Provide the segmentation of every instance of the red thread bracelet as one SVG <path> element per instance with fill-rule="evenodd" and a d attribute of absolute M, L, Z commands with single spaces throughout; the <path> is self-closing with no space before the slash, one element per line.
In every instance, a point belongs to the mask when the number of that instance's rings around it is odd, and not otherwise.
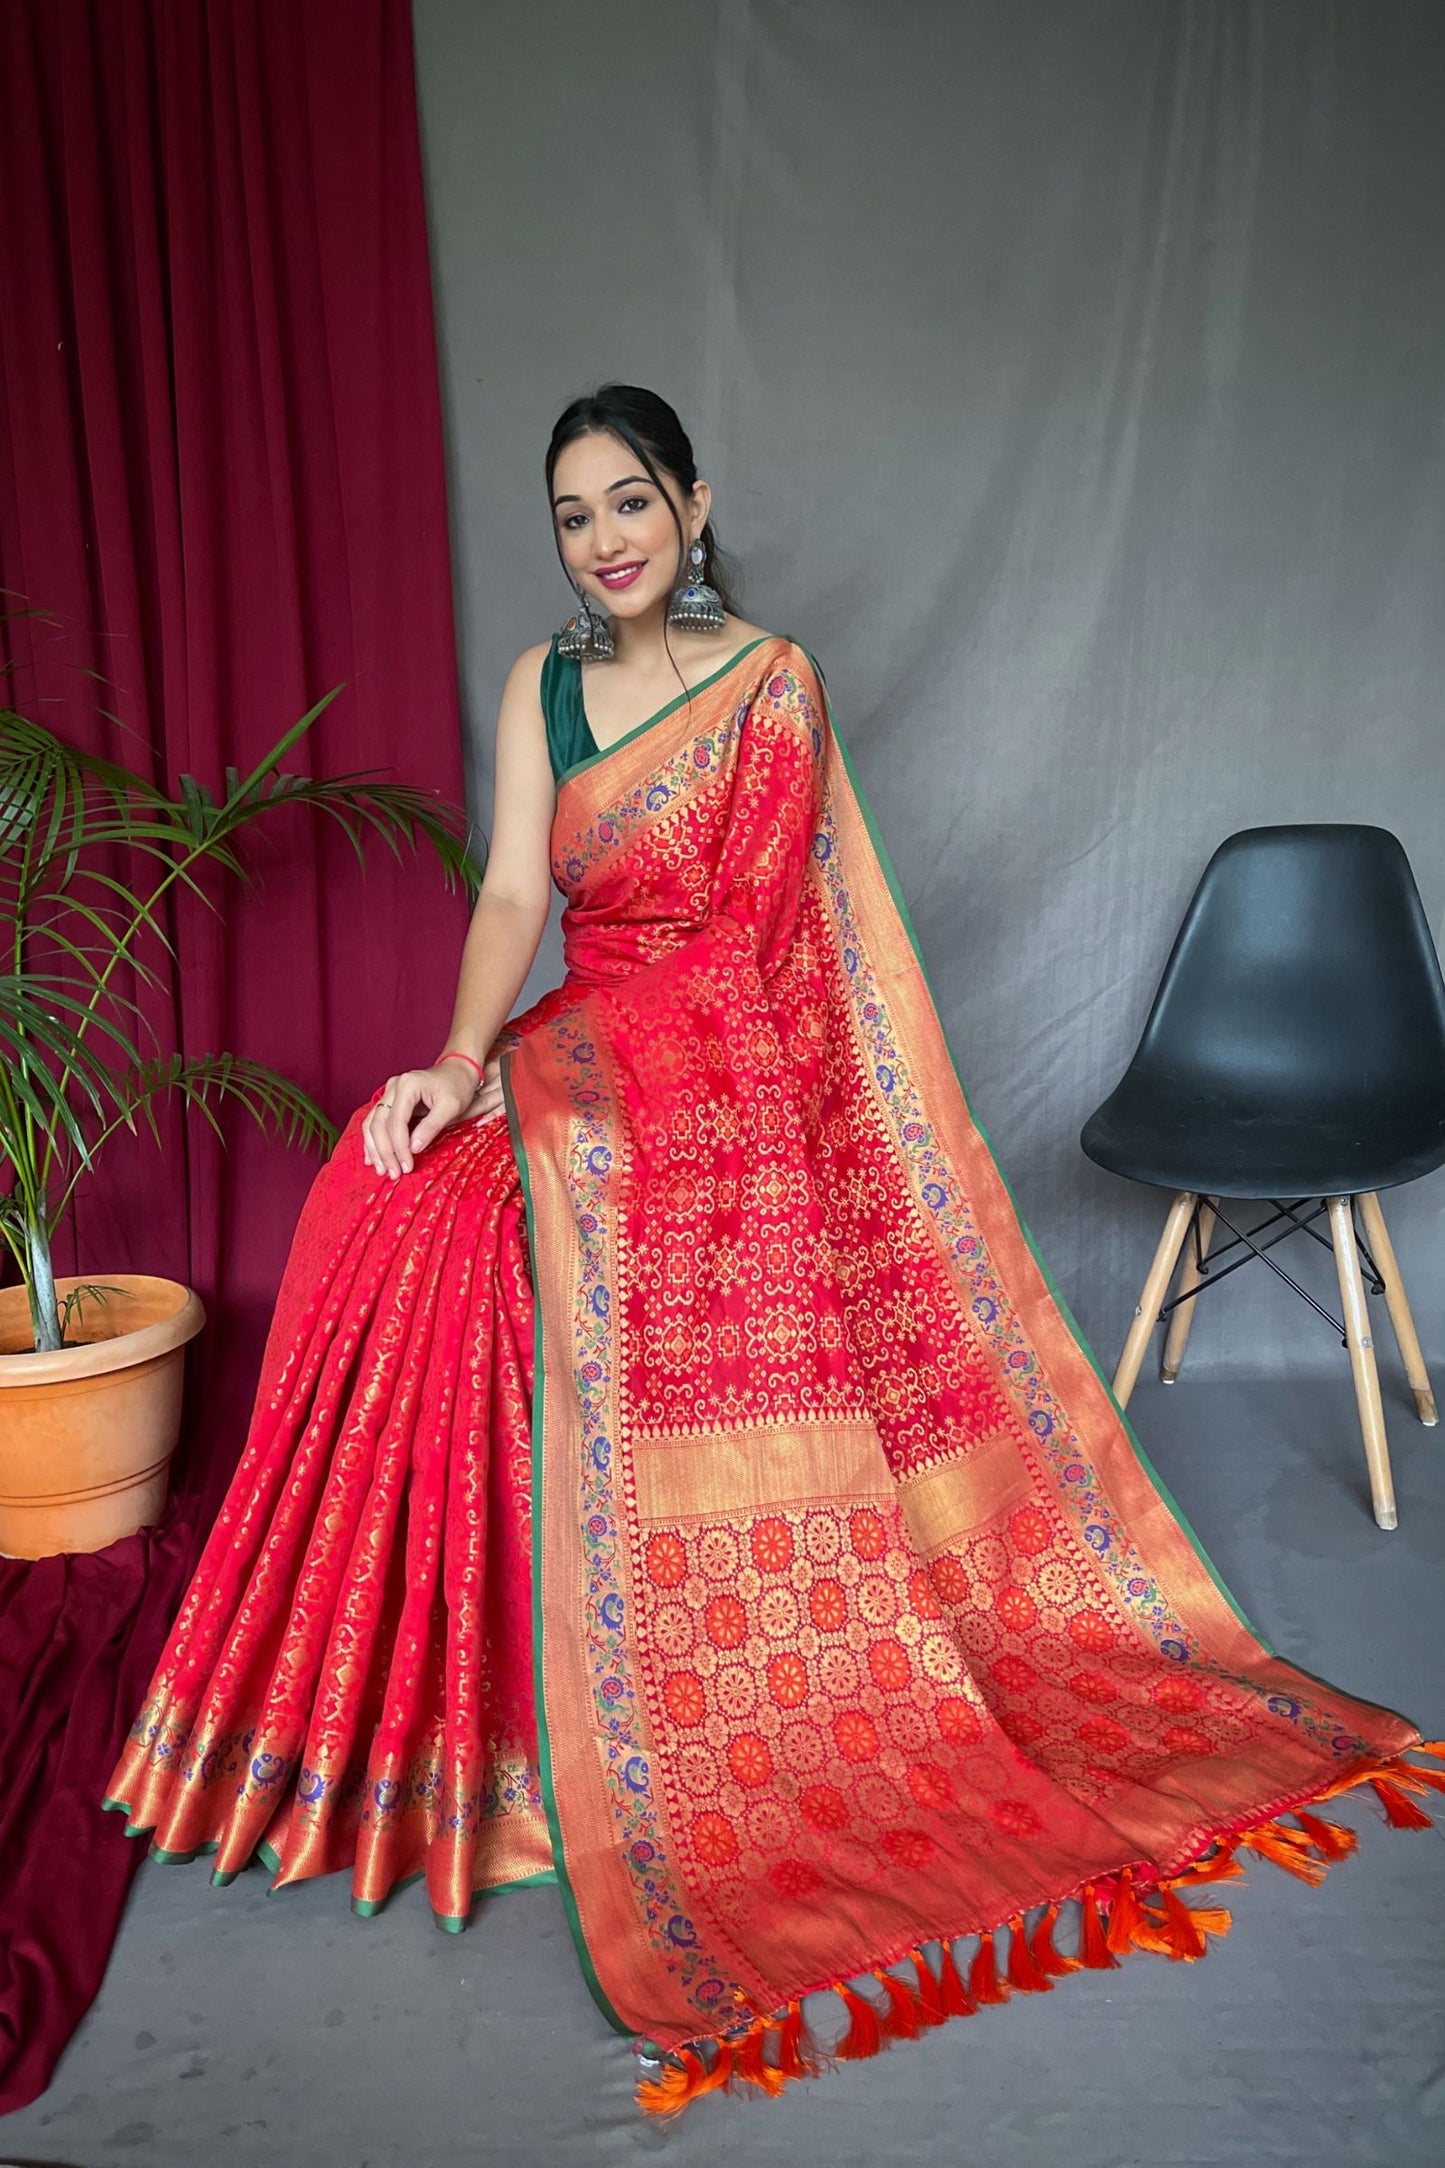
<path fill-rule="evenodd" d="M 450 1050 L 438 1058 L 438 1065 L 443 1061 L 450 1058 L 457 1058 L 468 1062 L 477 1072 L 479 1082 L 485 1082 L 485 1074 L 483 1066 L 472 1057 L 459 1050 Z"/>

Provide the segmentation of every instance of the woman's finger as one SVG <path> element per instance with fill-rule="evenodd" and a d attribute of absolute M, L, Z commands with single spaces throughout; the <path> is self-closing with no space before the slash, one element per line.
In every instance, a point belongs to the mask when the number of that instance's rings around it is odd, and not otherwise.
<path fill-rule="evenodd" d="M 483 1120 L 496 1115 L 504 1110 L 504 1097 L 499 1083 L 482 1085 L 467 1111 L 468 1119 Z"/>
<path fill-rule="evenodd" d="M 443 1093 L 439 1105 L 435 1087 L 420 1090 L 419 1100 L 425 1102 L 427 1112 L 412 1133 L 410 1142 L 413 1154 L 418 1154 L 429 1146 L 437 1135 L 457 1119 L 465 1109 L 458 1109 L 449 1094 Z"/>
<path fill-rule="evenodd" d="M 380 1173 L 381 1169 L 373 1136 L 373 1128 L 377 1115 L 378 1102 L 369 1109 L 360 1126 L 364 1163 L 374 1171 Z"/>
<path fill-rule="evenodd" d="M 361 1134 L 363 1142 L 363 1153 L 367 1165 L 377 1172 L 381 1172 L 374 1136 L 374 1128 L 377 1118 L 378 1101 L 369 1109 L 361 1124 Z"/>
<path fill-rule="evenodd" d="M 379 1110 L 370 1132 L 371 1155 L 377 1173 L 384 1176 L 392 1171 L 392 1162 L 386 1132 L 386 1110 Z"/>
<path fill-rule="evenodd" d="M 409 1130 L 411 1113 L 416 1101 L 416 1087 L 404 1076 L 391 1078 L 374 1112 L 373 1139 L 382 1172 L 395 1181 L 410 1165 Z"/>
<path fill-rule="evenodd" d="M 388 1136 L 395 1153 L 399 1172 L 410 1173 L 414 1164 L 414 1150 L 411 1133 L 411 1121 L 416 1108 L 423 1103 L 423 1093 L 419 1084 L 405 1077 L 400 1080 L 388 1117 Z"/>

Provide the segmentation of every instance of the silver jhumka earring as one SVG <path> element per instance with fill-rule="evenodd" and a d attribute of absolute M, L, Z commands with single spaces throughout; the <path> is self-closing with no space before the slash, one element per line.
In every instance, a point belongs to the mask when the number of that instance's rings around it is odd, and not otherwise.
<path fill-rule="evenodd" d="M 557 635 L 557 647 L 559 654 L 575 660 L 610 659 L 615 653 L 614 641 L 606 617 L 591 606 L 586 596 L 579 591 L 577 608 Z"/>
<path fill-rule="evenodd" d="M 705 561 L 705 549 L 700 539 L 694 539 L 687 553 L 691 569 L 673 590 L 667 613 L 667 624 L 682 628 L 711 631 L 722 629 L 726 621 L 725 608 L 716 590 L 701 578 L 701 568 Z"/>

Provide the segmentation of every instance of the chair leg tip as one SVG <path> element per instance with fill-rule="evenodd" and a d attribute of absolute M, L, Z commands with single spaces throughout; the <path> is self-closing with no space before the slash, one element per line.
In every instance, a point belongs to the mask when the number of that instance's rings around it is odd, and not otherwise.
<path fill-rule="evenodd" d="M 1437 1427 L 1439 1418 L 1437 1405 L 1433 1393 L 1423 1390 L 1416 1390 L 1414 1396 L 1417 1412 L 1422 1425 L 1426 1427 Z"/>
<path fill-rule="evenodd" d="M 1159 1374 L 1159 1382 L 1164 1385 L 1172 1385 L 1177 1382 L 1179 1373 L 1177 1368 L 1161 1367 Z"/>
<path fill-rule="evenodd" d="M 1385 1531 L 1394 1531 L 1398 1525 L 1398 1518 L 1396 1508 L 1392 1506 L 1377 1506 L 1374 1511 L 1374 1517 L 1378 1526 Z"/>

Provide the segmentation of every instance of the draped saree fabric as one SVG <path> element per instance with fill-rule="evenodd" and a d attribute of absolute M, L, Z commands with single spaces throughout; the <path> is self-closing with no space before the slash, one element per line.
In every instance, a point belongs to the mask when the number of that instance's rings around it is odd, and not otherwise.
<path fill-rule="evenodd" d="M 420 1161 L 421 1179 L 394 1186 L 364 1166 L 358 1109 L 306 1200 L 271 1328 L 252 1433 L 111 1790 L 163 1861 L 214 1853 L 214 1879 L 225 1883 L 259 1852 L 280 1884 L 353 1864 L 354 1909 L 372 1912 L 397 1882 L 421 1872 L 440 1924 L 462 1927 L 474 1892 L 552 1875 L 535 1766 L 528 1563 L 532 1308 L 516 1170 L 501 1122 L 455 1124 Z"/>
<path fill-rule="evenodd" d="M 1309 1804 L 1371 1780 L 1392 1821 L 1424 1823 L 1412 1796 L 1445 1784 L 1406 1718 L 1336 1692 L 1265 1649 L 1162 1494 L 1042 1271 L 956 1078 L 908 925 L 807 650 L 769 634 L 560 781 L 551 852 L 565 907 L 566 980 L 503 1033 L 507 1121 L 456 1124 L 397 1186 L 363 1167 L 354 1117 L 307 1205 L 275 1320 L 248 1454 L 110 1790 L 165 1855 L 214 1845 L 223 1875 L 264 1846 L 281 1880 L 348 1862 L 363 1907 L 418 1870 L 448 1924 L 478 1889 L 555 1872 L 590 1986 L 612 2023 L 671 2059 L 640 2097 L 664 2112 L 733 2077 L 772 2090 L 815 2067 L 800 1998 L 832 1987 L 848 2013 L 843 2055 L 1136 1948 L 1192 1959 L 1229 1918 L 1180 1894 L 1234 1876 L 1246 1847 L 1313 1881 L 1354 1841 Z M 1078 1956 L 1053 1940 L 1068 1903 Z M 977 1935 L 964 1980 L 953 1945 Z"/>

